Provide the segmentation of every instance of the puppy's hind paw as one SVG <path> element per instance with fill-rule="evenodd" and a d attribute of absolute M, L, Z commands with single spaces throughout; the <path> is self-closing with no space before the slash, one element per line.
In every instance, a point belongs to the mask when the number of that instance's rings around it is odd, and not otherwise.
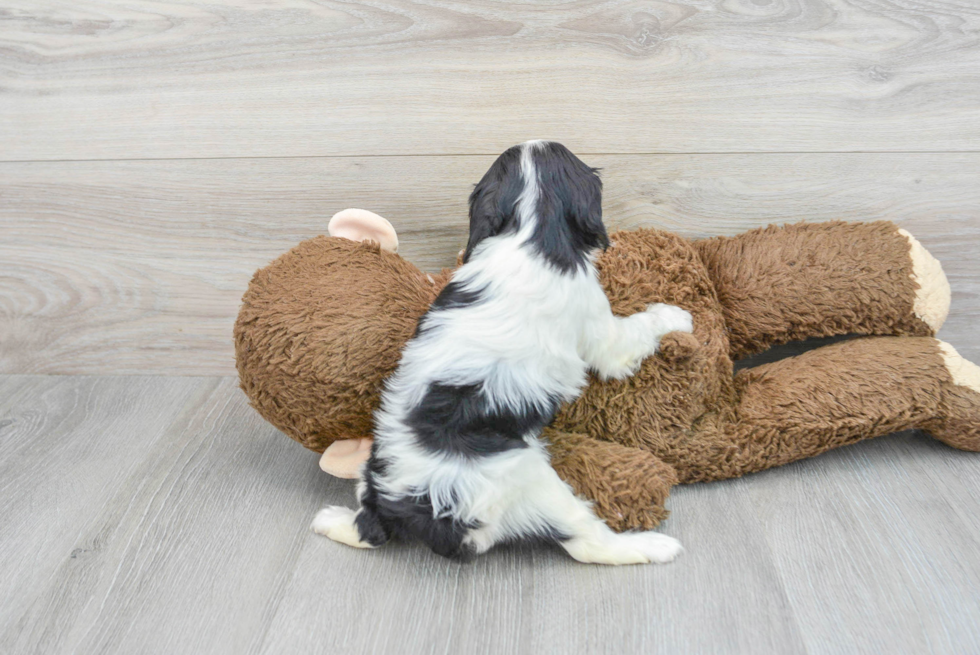
<path fill-rule="evenodd" d="M 573 558 L 581 562 L 609 565 L 624 565 L 671 562 L 683 549 L 679 541 L 673 538 L 657 532 L 647 532 L 618 534 L 609 539 L 596 541 L 588 539 L 572 539 L 561 544 Z"/>
<path fill-rule="evenodd" d="M 676 539 L 658 532 L 650 531 L 621 535 L 629 540 L 631 546 L 643 554 L 648 563 L 667 563 L 673 561 L 683 550 L 681 543 Z"/>
<path fill-rule="evenodd" d="M 314 518 L 311 527 L 314 532 L 327 537 L 334 541 L 358 548 L 372 548 L 371 544 L 361 540 L 355 521 L 356 513 L 348 508 L 333 506 L 328 506 L 319 511 Z"/>

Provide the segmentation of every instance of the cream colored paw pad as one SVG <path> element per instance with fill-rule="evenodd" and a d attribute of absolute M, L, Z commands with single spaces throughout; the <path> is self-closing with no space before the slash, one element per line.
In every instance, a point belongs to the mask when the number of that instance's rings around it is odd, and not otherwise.
<path fill-rule="evenodd" d="M 951 292 L 950 286 L 939 261 L 934 257 L 906 229 L 900 229 L 899 233 L 906 237 L 910 244 L 910 256 L 913 266 L 912 278 L 919 286 L 914 303 L 913 309 L 917 317 L 937 332 L 947 318 L 950 306 Z"/>
<path fill-rule="evenodd" d="M 955 384 L 969 388 L 980 394 L 980 367 L 961 356 L 950 344 L 940 341 L 939 346 L 943 356 L 945 364 Z"/>

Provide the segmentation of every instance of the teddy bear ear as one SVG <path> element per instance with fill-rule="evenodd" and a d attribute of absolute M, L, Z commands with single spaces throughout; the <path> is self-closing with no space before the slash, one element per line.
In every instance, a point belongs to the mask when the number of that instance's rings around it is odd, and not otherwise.
<path fill-rule="evenodd" d="M 389 221 L 375 213 L 365 210 L 353 208 L 349 208 L 335 214 L 328 223 L 328 232 L 330 236 L 346 238 L 353 241 L 374 241 L 380 244 L 381 248 L 392 253 L 397 253 L 398 247 L 398 239 L 395 230 Z"/>

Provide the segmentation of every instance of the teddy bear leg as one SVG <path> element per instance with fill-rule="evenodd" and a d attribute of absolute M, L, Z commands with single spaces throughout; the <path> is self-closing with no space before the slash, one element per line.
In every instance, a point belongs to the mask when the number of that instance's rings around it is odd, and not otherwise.
<path fill-rule="evenodd" d="M 682 482 L 733 477 L 810 457 L 839 446 L 908 429 L 921 428 L 950 445 L 967 450 L 980 450 L 980 369 L 955 354 L 946 344 L 930 337 L 872 337 L 842 342 L 813 350 L 798 356 L 741 371 L 735 378 L 738 400 L 730 422 L 713 435 L 706 434 L 696 441 L 703 452 L 684 457 L 690 461 L 675 463 Z M 719 453 L 714 459 L 706 453 Z"/>
<path fill-rule="evenodd" d="M 946 385 L 943 412 L 943 416 L 929 421 L 919 426 L 941 441 L 955 448 L 972 451 L 980 451 L 980 367 L 964 358 L 950 345 L 941 341 L 937 341 L 943 361 L 950 378 Z"/>
<path fill-rule="evenodd" d="M 576 494 L 592 502 L 592 511 L 615 531 L 638 529 L 651 530 L 670 514 L 664 506 L 672 486 L 678 483 L 674 469 L 646 450 L 594 439 L 583 434 L 568 433 L 546 428 L 543 435 L 548 443 L 552 466 L 561 478 L 572 487 Z"/>
<path fill-rule="evenodd" d="M 848 223 L 838 222 L 773 226 L 732 237 L 711 238 L 695 243 L 716 289 L 730 333 L 731 355 L 735 360 L 763 351 L 774 345 L 814 337 L 828 337 L 848 334 L 933 336 L 943 323 L 949 310 L 950 287 L 938 261 L 908 232 L 887 221 L 868 223 Z"/>

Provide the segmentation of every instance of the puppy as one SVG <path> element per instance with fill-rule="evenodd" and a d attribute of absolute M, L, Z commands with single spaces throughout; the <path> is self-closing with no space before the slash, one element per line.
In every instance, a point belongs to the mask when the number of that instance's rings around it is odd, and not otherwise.
<path fill-rule="evenodd" d="M 562 404 L 577 398 L 591 368 L 604 378 L 622 379 L 632 374 L 669 331 L 692 331 L 691 316 L 681 308 L 659 304 L 624 319 L 614 316 L 598 279 L 593 259 L 609 244 L 601 215 L 601 183 L 598 175 L 559 143 L 534 141 L 510 148 L 497 159 L 470 196 L 470 237 L 460 267 L 420 321 L 382 395 L 381 405 L 375 416 L 374 443 L 357 492 L 360 510 L 328 506 L 317 514 L 312 529 L 336 541 L 360 548 L 380 547 L 393 536 L 418 538 L 440 555 L 457 558 L 482 553 L 500 542 L 533 539 L 557 542 L 577 561 L 607 564 L 669 562 L 681 551 L 679 541 L 655 532 L 616 534 L 554 472 L 540 434 Z"/>

